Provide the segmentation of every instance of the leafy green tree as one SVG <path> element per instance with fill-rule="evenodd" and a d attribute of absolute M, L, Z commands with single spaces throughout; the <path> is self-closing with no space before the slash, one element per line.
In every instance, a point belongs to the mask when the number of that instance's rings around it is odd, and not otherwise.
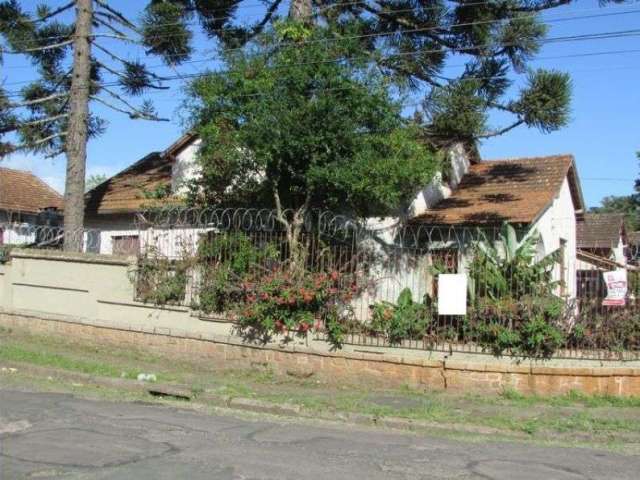
<path fill-rule="evenodd" d="M 333 33 L 330 29 L 305 27 L 302 23 L 283 23 L 259 37 L 251 49 L 230 51 L 225 55 L 227 70 L 194 80 L 189 90 L 193 126 L 203 140 L 199 154 L 203 174 L 192 187 L 192 201 L 207 204 L 244 204 L 261 200 L 274 208 L 287 233 L 293 263 L 300 265 L 302 251 L 299 241 L 305 215 L 316 209 L 330 209 L 362 215 L 381 215 L 397 211 L 423 186 L 431 179 L 438 165 L 435 154 L 420 141 L 420 128 L 401 117 L 401 103 L 392 100 L 385 77 L 362 58 L 359 42 L 353 40 L 331 41 Z"/>
<path fill-rule="evenodd" d="M 493 0 L 479 2 L 475 0 L 436 0 L 428 2 L 409 0 L 367 0 L 355 2 L 340 0 L 290 0 L 289 16 L 310 25 L 333 25 L 337 36 L 352 35 L 356 26 L 361 47 L 370 53 L 371 59 L 384 73 L 412 90 L 429 124 L 428 132 L 434 137 L 483 138 L 503 134 L 520 125 L 525 125 L 547 132 L 559 129 L 569 121 L 570 81 L 568 75 L 555 71 L 527 69 L 527 62 L 539 52 L 548 30 L 537 14 L 572 2 L 569 0 Z M 278 20 L 283 0 L 271 0 L 266 3 L 266 14 L 256 25 L 246 27 L 235 14 L 249 0 L 224 0 L 228 15 L 219 17 L 209 30 L 227 47 L 236 48 L 251 42 L 262 29 Z M 527 75 L 526 86 L 512 98 L 507 94 L 512 81 L 508 75 L 513 72 Z M 500 128 L 488 125 L 488 115 L 493 109 L 510 114 L 513 120 Z M 458 75 L 445 75 L 444 67 L 453 59 L 466 65 Z M 185 32 L 190 17 L 187 13 L 164 18 L 184 23 Z M 174 5 L 185 4 L 184 11 L 188 11 L 192 2 L 161 2 Z M 210 2 L 217 7 L 220 2 Z"/>
<path fill-rule="evenodd" d="M 95 174 L 87 177 L 86 182 L 86 188 L 85 186 L 86 191 L 92 190 L 94 188 L 107 180 L 107 176 L 103 174 Z"/>
<path fill-rule="evenodd" d="M 630 195 L 618 196 L 606 196 L 601 201 L 601 206 L 593 207 L 589 211 L 596 213 L 620 213 L 625 214 L 625 221 L 628 231 L 636 231 L 640 229 L 640 178 L 635 180 L 634 193 Z M 640 152 L 637 152 L 636 155 L 640 162 Z"/>

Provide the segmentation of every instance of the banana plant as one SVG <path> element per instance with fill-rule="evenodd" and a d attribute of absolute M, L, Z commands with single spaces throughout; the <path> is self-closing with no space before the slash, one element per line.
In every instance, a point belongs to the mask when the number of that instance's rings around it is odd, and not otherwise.
<path fill-rule="evenodd" d="M 496 242 L 492 242 L 482 230 L 478 231 L 478 240 L 472 248 L 473 259 L 470 266 L 470 292 L 472 301 L 479 297 L 496 301 L 506 298 L 520 298 L 524 296 L 543 296 L 552 295 L 559 282 L 552 280 L 552 272 L 555 265 L 560 260 L 560 250 L 555 251 L 538 260 L 536 258 L 537 246 L 541 236 L 535 231 L 519 242 L 515 228 L 508 223 L 504 223 L 501 228 Z"/>

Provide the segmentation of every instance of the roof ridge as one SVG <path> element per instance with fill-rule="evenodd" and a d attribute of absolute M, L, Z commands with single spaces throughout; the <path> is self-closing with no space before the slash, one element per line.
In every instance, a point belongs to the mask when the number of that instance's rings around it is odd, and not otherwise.
<path fill-rule="evenodd" d="M 23 173 L 32 175 L 36 175 L 34 173 L 29 170 L 25 170 L 13 168 L 6 167 L 0 166 L 0 170 L 13 171 L 11 172 Z"/>
<path fill-rule="evenodd" d="M 0 167 L 0 170 L 11 171 L 9 172 L 14 172 L 32 177 L 33 179 L 52 193 L 61 199 L 63 198 L 63 195 L 61 194 L 36 174 L 30 171 L 26 170 L 22 170 L 5 167 Z"/>
<path fill-rule="evenodd" d="M 528 161 L 545 159 L 560 158 L 571 158 L 572 160 L 576 159 L 572 153 L 563 153 L 561 154 L 544 155 L 521 157 L 510 157 L 491 159 L 482 159 L 479 164 L 488 163 L 506 163 L 516 161 Z"/>

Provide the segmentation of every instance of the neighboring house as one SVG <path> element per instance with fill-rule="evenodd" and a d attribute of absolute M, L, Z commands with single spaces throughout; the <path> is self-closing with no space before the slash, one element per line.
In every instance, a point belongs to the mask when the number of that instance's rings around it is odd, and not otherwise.
<path fill-rule="evenodd" d="M 584 297 L 597 295 L 602 296 L 607 293 L 601 272 L 626 268 L 629 258 L 628 240 L 625 225 L 625 215 L 616 213 L 586 213 L 579 218 L 577 225 L 577 268 L 578 296 Z"/>
<path fill-rule="evenodd" d="M 29 172 L 0 167 L 0 244 L 7 243 L 15 244 L 32 242 L 36 240 L 36 231 L 33 227 L 37 225 L 45 226 L 57 223 L 63 203 L 62 196 L 38 177 Z"/>
<path fill-rule="evenodd" d="M 187 134 L 182 137 L 163 152 L 153 152 L 89 191 L 86 196 L 85 226 L 93 237 L 87 243 L 94 252 L 106 254 L 136 254 L 150 239 L 140 237 L 137 214 L 150 206 L 158 204 L 180 204 L 181 200 L 180 196 L 185 190 L 185 181 L 195 173 L 195 153 L 199 141 L 195 136 Z M 172 245 L 171 250 L 176 249 L 177 245 Z M 169 248 L 165 242 L 165 249 Z"/>

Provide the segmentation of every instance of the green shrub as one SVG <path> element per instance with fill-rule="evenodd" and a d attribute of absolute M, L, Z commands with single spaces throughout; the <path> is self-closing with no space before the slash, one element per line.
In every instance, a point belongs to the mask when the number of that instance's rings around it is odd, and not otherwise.
<path fill-rule="evenodd" d="M 568 345 L 573 348 L 607 350 L 617 352 L 626 350 L 631 351 L 640 351 L 640 312 L 637 305 L 631 304 L 624 307 L 601 307 L 602 299 L 595 299 L 590 302 L 581 302 L 579 315 L 574 324 L 568 333 Z M 630 303 L 637 300 L 629 300 Z"/>
<path fill-rule="evenodd" d="M 519 333 L 499 323 L 481 323 L 475 327 L 474 332 L 477 343 L 485 350 L 489 351 L 496 356 L 500 356 L 507 352 L 512 352 L 517 348 L 521 341 Z"/>
<path fill-rule="evenodd" d="M 13 245 L 0 245 L 0 264 L 6 263 L 10 260 L 10 256 L 11 250 L 16 247 Z"/>
<path fill-rule="evenodd" d="M 425 336 L 433 318 L 431 310 L 423 303 L 414 302 L 412 298 L 412 292 L 408 287 L 401 291 L 395 304 L 390 302 L 379 302 L 372 306 L 372 318 L 370 326 L 373 331 L 384 333 L 390 344 L 399 344 L 405 339 L 419 339 Z"/>
<path fill-rule="evenodd" d="M 198 256 L 197 260 L 201 276 L 199 284 L 198 301 L 191 305 L 206 314 L 215 312 L 220 313 L 230 308 L 241 299 L 242 293 L 241 285 L 244 279 L 252 270 L 264 268 L 267 263 L 278 258 L 279 253 L 275 246 L 271 243 L 257 247 L 248 236 L 240 232 L 222 233 L 210 239 L 201 241 L 198 248 Z"/>
<path fill-rule="evenodd" d="M 484 350 L 489 351 L 497 356 L 507 353 L 521 355 L 526 357 L 543 358 L 551 357 L 555 351 L 566 344 L 566 336 L 559 326 L 564 315 L 565 305 L 563 300 L 553 295 L 549 295 L 545 297 L 536 297 L 526 296 L 519 299 L 509 298 L 503 298 L 497 301 L 487 299 L 478 303 L 470 309 L 467 319 L 468 323 L 467 334 L 479 344 Z"/>
<path fill-rule="evenodd" d="M 179 304 L 185 300 L 186 288 L 188 277 L 188 262 L 181 260 L 170 260 L 166 258 L 152 255 L 144 256 L 139 258 L 138 267 L 136 273 L 136 296 L 138 300 L 147 303 L 152 303 L 156 305 Z"/>
<path fill-rule="evenodd" d="M 548 358 L 552 356 L 554 352 L 565 344 L 565 337 L 562 331 L 542 316 L 538 316 L 529 319 L 522 325 L 519 331 L 520 340 L 517 346 L 517 352 L 526 357 L 541 358 Z"/>

